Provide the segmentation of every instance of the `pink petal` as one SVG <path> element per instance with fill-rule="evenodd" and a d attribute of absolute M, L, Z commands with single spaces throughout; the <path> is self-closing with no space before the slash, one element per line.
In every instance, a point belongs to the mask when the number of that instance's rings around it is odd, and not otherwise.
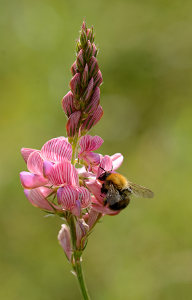
<path fill-rule="evenodd" d="M 46 174 L 50 182 L 54 185 L 60 185 L 67 184 L 75 186 L 78 186 L 79 184 L 78 174 L 76 168 L 67 160 L 60 163 L 55 164 L 48 174 Z"/>
<path fill-rule="evenodd" d="M 54 138 L 45 143 L 41 150 L 41 154 L 44 159 L 53 162 L 60 162 L 66 159 L 71 160 L 72 154 L 72 148 L 70 144 L 67 139 L 63 137 L 58 137 L 60 138 Z"/>
<path fill-rule="evenodd" d="M 104 142 L 102 138 L 98 136 L 94 136 L 86 135 L 82 137 L 81 138 L 79 142 L 79 144 L 81 148 L 80 152 L 79 152 L 80 154 L 84 152 L 88 152 L 96 150 L 100 147 L 103 143 Z"/>
<path fill-rule="evenodd" d="M 60 188 L 59 188 L 57 192 L 58 203 L 66 210 L 72 210 L 76 205 L 76 201 L 79 200 L 80 200 L 82 208 L 84 208 L 88 206 L 90 204 L 91 200 L 90 194 L 88 190 L 86 188 L 82 187 L 77 188 L 70 186 L 65 186 Z"/>
<path fill-rule="evenodd" d="M 48 201 L 43 195 L 40 189 L 38 188 L 34 188 L 36 189 L 29 190 L 25 189 L 24 192 L 27 198 L 31 203 L 33 206 L 46 210 L 50 211 L 54 211 L 54 209 L 50 206 Z"/>
<path fill-rule="evenodd" d="M 91 208 L 90 213 L 89 211 L 87 219 L 86 221 L 89 226 L 89 229 L 91 229 L 95 224 L 99 218 L 100 217 L 100 213 Z"/>
<path fill-rule="evenodd" d="M 100 163 L 100 155 L 97 153 L 91 152 L 86 153 L 83 157 L 82 155 L 82 158 L 88 165 L 94 166 L 98 166 Z"/>
<path fill-rule="evenodd" d="M 89 116 L 88 117 L 83 123 L 82 127 L 82 131 L 89 131 L 92 127 L 98 123 L 101 118 L 103 114 L 103 110 L 100 104 L 97 109 L 94 113 L 93 115 Z"/>
<path fill-rule="evenodd" d="M 111 158 L 113 166 L 113 170 L 114 170 L 118 169 L 121 165 L 123 161 L 123 155 L 121 153 L 117 153 L 113 155 L 112 154 Z"/>
<path fill-rule="evenodd" d="M 43 176 L 47 178 L 49 177 L 51 173 L 54 166 L 54 164 L 49 161 L 44 161 L 43 166 Z"/>
<path fill-rule="evenodd" d="M 43 158 L 41 156 L 41 152 L 37 150 L 37 151 L 32 152 L 29 157 L 27 163 L 27 167 L 29 171 L 33 173 L 38 175 L 42 175 L 43 173 Z"/>
<path fill-rule="evenodd" d="M 77 132 L 78 134 L 79 128 L 81 115 L 81 111 L 77 111 L 73 113 L 72 113 L 69 118 L 66 126 L 67 134 L 69 137 L 73 137 Z"/>
<path fill-rule="evenodd" d="M 31 153 L 35 151 L 36 151 L 36 149 L 26 148 L 22 148 L 21 151 L 22 156 L 25 162 L 27 163 L 28 158 Z"/>
<path fill-rule="evenodd" d="M 71 238 L 70 231 L 69 227 L 65 224 L 63 224 L 62 223 L 61 228 L 59 232 L 58 237 L 59 242 L 65 253 L 69 261 L 71 260 L 72 251 L 71 242 Z"/>
<path fill-rule="evenodd" d="M 102 187 L 101 183 L 98 181 L 97 180 L 93 181 L 89 180 L 91 181 L 86 181 L 86 185 L 88 189 L 96 198 L 99 203 L 103 205 L 104 199 L 104 195 L 102 195 L 101 191 L 101 187 Z"/>
<path fill-rule="evenodd" d="M 62 107 L 64 111 L 68 117 L 75 111 L 75 108 L 73 100 L 74 100 L 73 97 L 73 95 L 71 91 L 70 91 L 63 97 L 62 102 Z"/>
<path fill-rule="evenodd" d="M 106 155 L 102 158 L 100 165 L 99 169 L 98 167 L 97 178 L 101 176 L 101 174 L 103 174 L 105 172 L 111 172 L 113 169 L 112 161 L 110 156 Z"/>
<path fill-rule="evenodd" d="M 42 176 L 23 171 L 23 172 L 20 173 L 20 179 L 22 184 L 24 188 L 29 189 L 31 189 L 42 186 L 48 183 L 48 180 Z"/>
<path fill-rule="evenodd" d="M 99 205 L 95 203 L 92 204 L 92 209 L 99 213 L 102 213 L 104 215 L 116 215 L 120 213 L 120 211 L 114 211 L 109 209 L 108 207 Z"/>
<path fill-rule="evenodd" d="M 85 110 L 85 112 L 89 113 L 90 115 L 94 113 L 96 110 L 99 104 L 100 100 L 100 91 L 99 87 L 96 87 L 94 92 L 90 100 L 90 101 Z"/>

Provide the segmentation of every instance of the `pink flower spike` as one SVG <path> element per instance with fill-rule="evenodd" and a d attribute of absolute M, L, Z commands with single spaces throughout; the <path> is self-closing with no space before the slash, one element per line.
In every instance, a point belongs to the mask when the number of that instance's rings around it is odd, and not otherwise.
<path fill-rule="evenodd" d="M 81 116 L 81 111 L 77 111 L 73 113 L 70 116 L 66 125 L 66 128 L 68 137 L 73 137 L 77 132 L 78 134 L 79 128 L 79 124 Z"/>
<path fill-rule="evenodd" d="M 81 77 L 80 73 L 76 73 L 73 77 L 70 82 L 70 85 L 72 93 L 76 96 L 80 95 L 79 94 L 80 87 Z"/>
<path fill-rule="evenodd" d="M 53 212 L 55 210 L 50 206 L 48 201 L 43 195 L 40 189 L 41 188 L 36 188 L 31 190 L 25 189 L 24 190 L 25 195 L 29 201 L 30 201 L 32 205 L 41 209 L 46 210 Z"/>
<path fill-rule="evenodd" d="M 102 138 L 98 136 L 84 135 L 86 136 L 81 137 L 80 142 L 79 140 L 79 144 L 81 148 L 80 152 L 79 152 L 80 154 L 84 152 L 88 152 L 97 150 L 103 143 L 104 142 Z"/>
<path fill-rule="evenodd" d="M 29 171 L 33 173 L 38 175 L 42 175 L 43 173 L 43 158 L 41 156 L 41 152 L 37 150 L 37 151 L 32 152 L 29 156 L 27 163 L 27 167 Z"/>
<path fill-rule="evenodd" d="M 98 86 L 99 87 L 103 81 L 102 74 L 100 70 L 99 70 L 95 76 L 94 77 L 94 87 Z"/>
<path fill-rule="evenodd" d="M 121 153 L 117 153 L 111 156 L 111 158 L 113 167 L 113 171 L 114 170 L 118 169 L 121 165 L 123 161 L 123 155 Z"/>
<path fill-rule="evenodd" d="M 22 148 L 21 151 L 22 156 L 25 162 L 27 163 L 28 158 L 31 153 L 35 151 L 36 151 L 36 149 L 26 148 Z"/>
<path fill-rule="evenodd" d="M 89 103 L 86 108 L 85 111 L 89 113 L 89 115 L 93 114 L 97 109 L 98 106 L 100 102 L 100 91 L 99 87 L 96 87 L 94 92 L 91 98 Z"/>
<path fill-rule="evenodd" d="M 92 77 L 89 82 L 86 90 L 83 96 L 84 100 L 87 101 L 89 100 L 92 94 L 93 90 L 93 87 L 94 81 Z"/>
<path fill-rule="evenodd" d="M 24 188 L 29 189 L 31 189 L 42 186 L 48 183 L 48 180 L 42 176 L 23 171 L 23 172 L 20 173 L 20 179 L 22 184 Z"/>
<path fill-rule="evenodd" d="M 97 177 L 98 178 L 105 172 L 111 172 L 113 169 L 112 161 L 110 156 L 107 155 L 103 157 L 100 164 L 100 167 L 98 168 Z"/>
<path fill-rule="evenodd" d="M 71 91 L 70 91 L 63 97 L 62 102 L 62 107 L 65 113 L 68 117 L 75 111 L 75 107 L 73 101 L 73 95 Z"/>
<path fill-rule="evenodd" d="M 102 105 L 99 105 L 96 111 L 84 121 L 82 127 L 82 131 L 89 131 L 92 127 L 98 123 L 101 118 L 103 114 L 103 110 L 101 106 Z"/>
<path fill-rule="evenodd" d="M 54 138 L 45 143 L 41 150 L 41 154 L 44 159 L 53 162 L 60 162 L 67 159 L 70 160 L 71 160 L 72 154 L 72 147 L 66 138 L 62 137 L 58 137 L 60 138 Z"/>
<path fill-rule="evenodd" d="M 70 231 L 69 227 L 65 224 L 63 224 L 62 223 L 61 228 L 58 235 L 58 240 L 66 255 L 68 260 L 71 261 L 72 250 L 71 243 L 71 238 Z"/>
<path fill-rule="evenodd" d="M 47 177 L 49 179 L 50 183 L 57 186 L 65 184 L 75 186 L 79 186 L 79 183 L 78 174 L 76 169 L 68 160 L 61 162 L 54 165 L 50 170 L 50 172 L 48 172 Z"/>

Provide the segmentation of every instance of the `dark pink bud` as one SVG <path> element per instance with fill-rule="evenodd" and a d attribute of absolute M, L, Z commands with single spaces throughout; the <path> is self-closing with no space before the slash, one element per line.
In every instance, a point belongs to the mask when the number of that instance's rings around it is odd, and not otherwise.
<path fill-rule="evenodd" d="M 92 55 L 96 57 L 97 53 L 97 50 L 95 44 L 93 42 L 92 47 Z"/>
<path fill-rule="evenodd" d="M 89 61 L 92 56 L 93 50 L 92 44 L 91 44 L 89 40 L 88 40 L 86 49 L 85 54 L 86 60 Z"/>
<path fill-rule="evenodd" d="M 89 113 L 89 115 L 93 114 L 96 110 L 99 104 L 100 100 L 100 91 L 99 87 L 96 87 L 96 88 L 92 96 L 90 101 L 85 110 L 85 112 Z"/>
<path fill-rule="evenodd" d="M 79 128 L 79 124 L 81 116 L 81 112 L 79 111 L 75 111 L 77 112 L 72 113 L 69 118 L 66 126 L 67 133 L 68 137 L 74 137 L 75 134 L 78 133 Z"/>
<path fill-rule="evenodd" d="M 84 63 L 83 50 L 81 49 L 78 54 L 77 57 L 77 66 L 79 71 L 82 71 L 84 67 Z"/>
<path fill-rule="evenodd" d="M 71 238 L 70 231 L 69 227 L 65 224 L 62 224 L 61 226 L 61 230 L 59 231 L 58 238 L 59 242 L 65 253 L 69 261 L 71 260 L 72 251 L 71 242 Z"/>
<path fill-rule="evenodd" d="M 75 110 L 73 95 L 71 91 L 70 91 L 63 97 L 62 102 L 62 107 L 66 115 L 69 117 Z"/>
<path fill-rule="evenodd" d="M 71 72 L 73 76 L 77 73 L 77 71 L 76 60 L 71 67 Z"/>
<path fill-rule="evenodd" d="M 85 30 L 82 29 L 80 36 L 80 40 L 82 48 L 86 48 L 85 47 L 87 43 L 87 36 Z"/>
<path fill-rule="evenodd" d="M 86 33 L 86 29 L 87 30 L 85 21 L 83 21 L 82 26 L 82 31 L 83 29 Z"/>
<path fill-rule="evenodd" d="M 83 96 L 83 99 L 86 101 L 88 101 L 90 98 L 92 94 L 93 90 L 94 81 L 92 77 L 91 80 L 90 80 L 86 90 Z"/>
<path fill-rule="evenodd" d="M 71 90 L 74 96 L 77 98 L 79 97 L 80 89 L 80 83 L 81 77 L 80 73 L 76 73 L 71 80 L 70 83 Z"/>
<path fill-rule="evenodd" d="M 95 74 L 97 73 L 99 69 L 98 65 L 97 60 L 94 56 L 92 56 L 89 62 L 90 73 L 90 77 L 91 76 L 97 75 Z"/>
<path fill-rule="evenodd" d="M 87 86 L 88 82 L 88 78 L 89 74 L 88 71 L 88 66 L 86 63 L 82 76 L 82 83 L 81 81 L 82 88 L 85 88 Z"/>
<path fill-rule="evenodd" d="M 103 114 L 103 110 L 100 104 L 97 109 L 94 113 L 94 114 L 90 116 L 83 122 L 81 130 L 84 131 L 88 131 L 95 125 L 96 125 L 101 118 Z"/>
<path fill-rule="evenodd" d="M 87 38 L 92 44 L 94 41 L 93 28 L 93 26 L 91 29 L 87 29 Z"/>
<path fill-rule="evenodd" d="M 98 86 L 99 87 L 103 81 L 102 74 L 100 70 L 99 70 L 95 76 L 94 79 L 94 87 Z"/>

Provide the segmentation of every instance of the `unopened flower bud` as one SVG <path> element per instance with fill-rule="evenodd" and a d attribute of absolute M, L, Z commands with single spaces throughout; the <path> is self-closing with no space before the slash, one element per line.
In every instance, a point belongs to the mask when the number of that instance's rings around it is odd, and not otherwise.
<path fill-rule="evenodd" d="M 90 100 L 90 101 L 87 106 L 85 110 L 85 112 L 89 113 L 89 115 L 93 114 L 96 111 L 100 101 L 100 91 L 99 87 L 96 87 L 94 92 Z"/>
<path fill-rule="evenodd" d="M 73 112 L 70 116 L 66 125 L 66 128 L 68 137 L 74 137 L 76 133 L 78 133 L 79 128 L 79 124 L 81 116 L 81 111 L 76 111 L 74 112 Z"/>
<path fill-rule="evenodd" d="M 87 29 L 87 38 L 92 44 L 94 41 L 94 36 L 93 31 L 93 27 L 90 28 L 92 29 Z"/>
<path fill-rule="evenodd" d="M 71 80 L 70 83 L 71 90 L 75 97 L 76 98 L 78 99 L 79 98 L 80 90 L 80 85 L 81 77 L 80 73 L 76 73 Z"/>
<path fill-rule="evenodd" d="M 78 54 L 77 57 L 77 66 L 79 71 L 82 72 L 84 68 L 84 63 L 83 50 L 81 49 Z"/>
<path fill-rule="evenodd" d="M 87 86 L 88 82 L 88 77 L 89 75 L 88 70 L 88 66 L 86 63 L 84 70 L 83 71 L 81 84 L 82 88 L 85 88 Z"/>
<path fill-rule="evenodd" d="M 94 89 L 97 85 L 99 87 L 103 81 L 102 74 L 100 70 L 99 70 L 95 76 L 94 77 Z"/>
<path fill-rule="evenodd" d="M 87 29 L 86 24 L 84 20 L 83 22 L 82 25 L 82 31 L 83 29 L 86 33 Z"/>
<path fill-rule="evenodd" d="M 96 57 L 97 53 L 97 49 L 94 43 L 92 45 L 92 55 Z"/>
<path fill-rule="evenodd" d="M 76 60 L 71 67 L 71 72 L 73 76 L 77 73 L 77 69 Z"/>
<path fill-rule="evenodd" d="M 84 48 L 85 48 L 85 47 L 87 43 L 87 36 L 85 30 L 82 29 L 80 36 L 81 47 Z"/>
<path fill-rule="evenodd" d="M 94 56 L 92 56 L 89 62 L 89 68 L 90 76 L 93 76 L 97 74 L 95 73 L 97 73 L 99 69 L 98 65 L 97 60 Z"/>
<path fill-rule="evenodd" d="M 61 228 L 58 235 L 58 240 L 66 255 L 69 261 L 71 261 L 72 250 L 71 243 L 71 238 L 70 231 L 69 227 L 65 224 L 63 224 L 62 223 Z"/>
<path fill-rule="evenodd" d="M 81 130 L 87 132 L 85 131 L 89 131 L 94 125 L 96 125 L 101 118 L 103 114 L 103 110 L 100 104 L 97 109 L 94 113 L 93 115 L 89 116 L 88 117 L 83 123 L 82 126 Z"/>
<path fill-rule="evenodd" d="M 76 236 L 77 240 L 76 241 L 76 245 L 78 249 L 83 249 L 84 245 L 85 245 L 85 241 L 83 241 L 84 236 L 85 237 L 89 230 L 89 227 L 84 220 L 85 219 L 78 219 L 76 223 Z"/>
<path fill-rule="evenodd" d="M 85 57 L 87 61 L 89 61 L 93 54 L 93 47 L 90 41 L 88 39 L 87 46 L 85 52 Z"/>
<path fill-rule="evenodd" d="M 92 94 L 93 90 L 94 81 L 92 77 L 91 80 L 90 80 L 86 90 L 83 96 L 83 99 L 87 102 L 90 98 Z"/>
<path fill-rule="evenodd" d="M 64 111 L 68 118 L 75 110 L 74 103 L 73 95 L 71 91 L 70 91 L 63 97 L 62 102 L 62 107 Z"/>

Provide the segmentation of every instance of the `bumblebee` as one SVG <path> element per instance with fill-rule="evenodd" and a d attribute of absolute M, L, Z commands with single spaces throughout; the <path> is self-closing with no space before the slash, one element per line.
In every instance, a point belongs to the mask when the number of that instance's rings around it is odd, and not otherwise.
<path fill-rule="evenodd" d="M 153 192 L 147 188 L 144 187 L 136 184 L 129 181 L 122 175 L 118 173 L 108 172 L 106 172 L 103 168 L 104 171 L 105 172 L 101 174 L 98 179 L 102 183 L 101 192 L 103 194 L 105 194 L 104 205 L 108 205 L 110 209 L 115 211 L 124 209 L 129 204 L 130 200 L 130 196 L 133 195 L 140 197 L 148 198 L 152 198 L 153 196 Z"/>

